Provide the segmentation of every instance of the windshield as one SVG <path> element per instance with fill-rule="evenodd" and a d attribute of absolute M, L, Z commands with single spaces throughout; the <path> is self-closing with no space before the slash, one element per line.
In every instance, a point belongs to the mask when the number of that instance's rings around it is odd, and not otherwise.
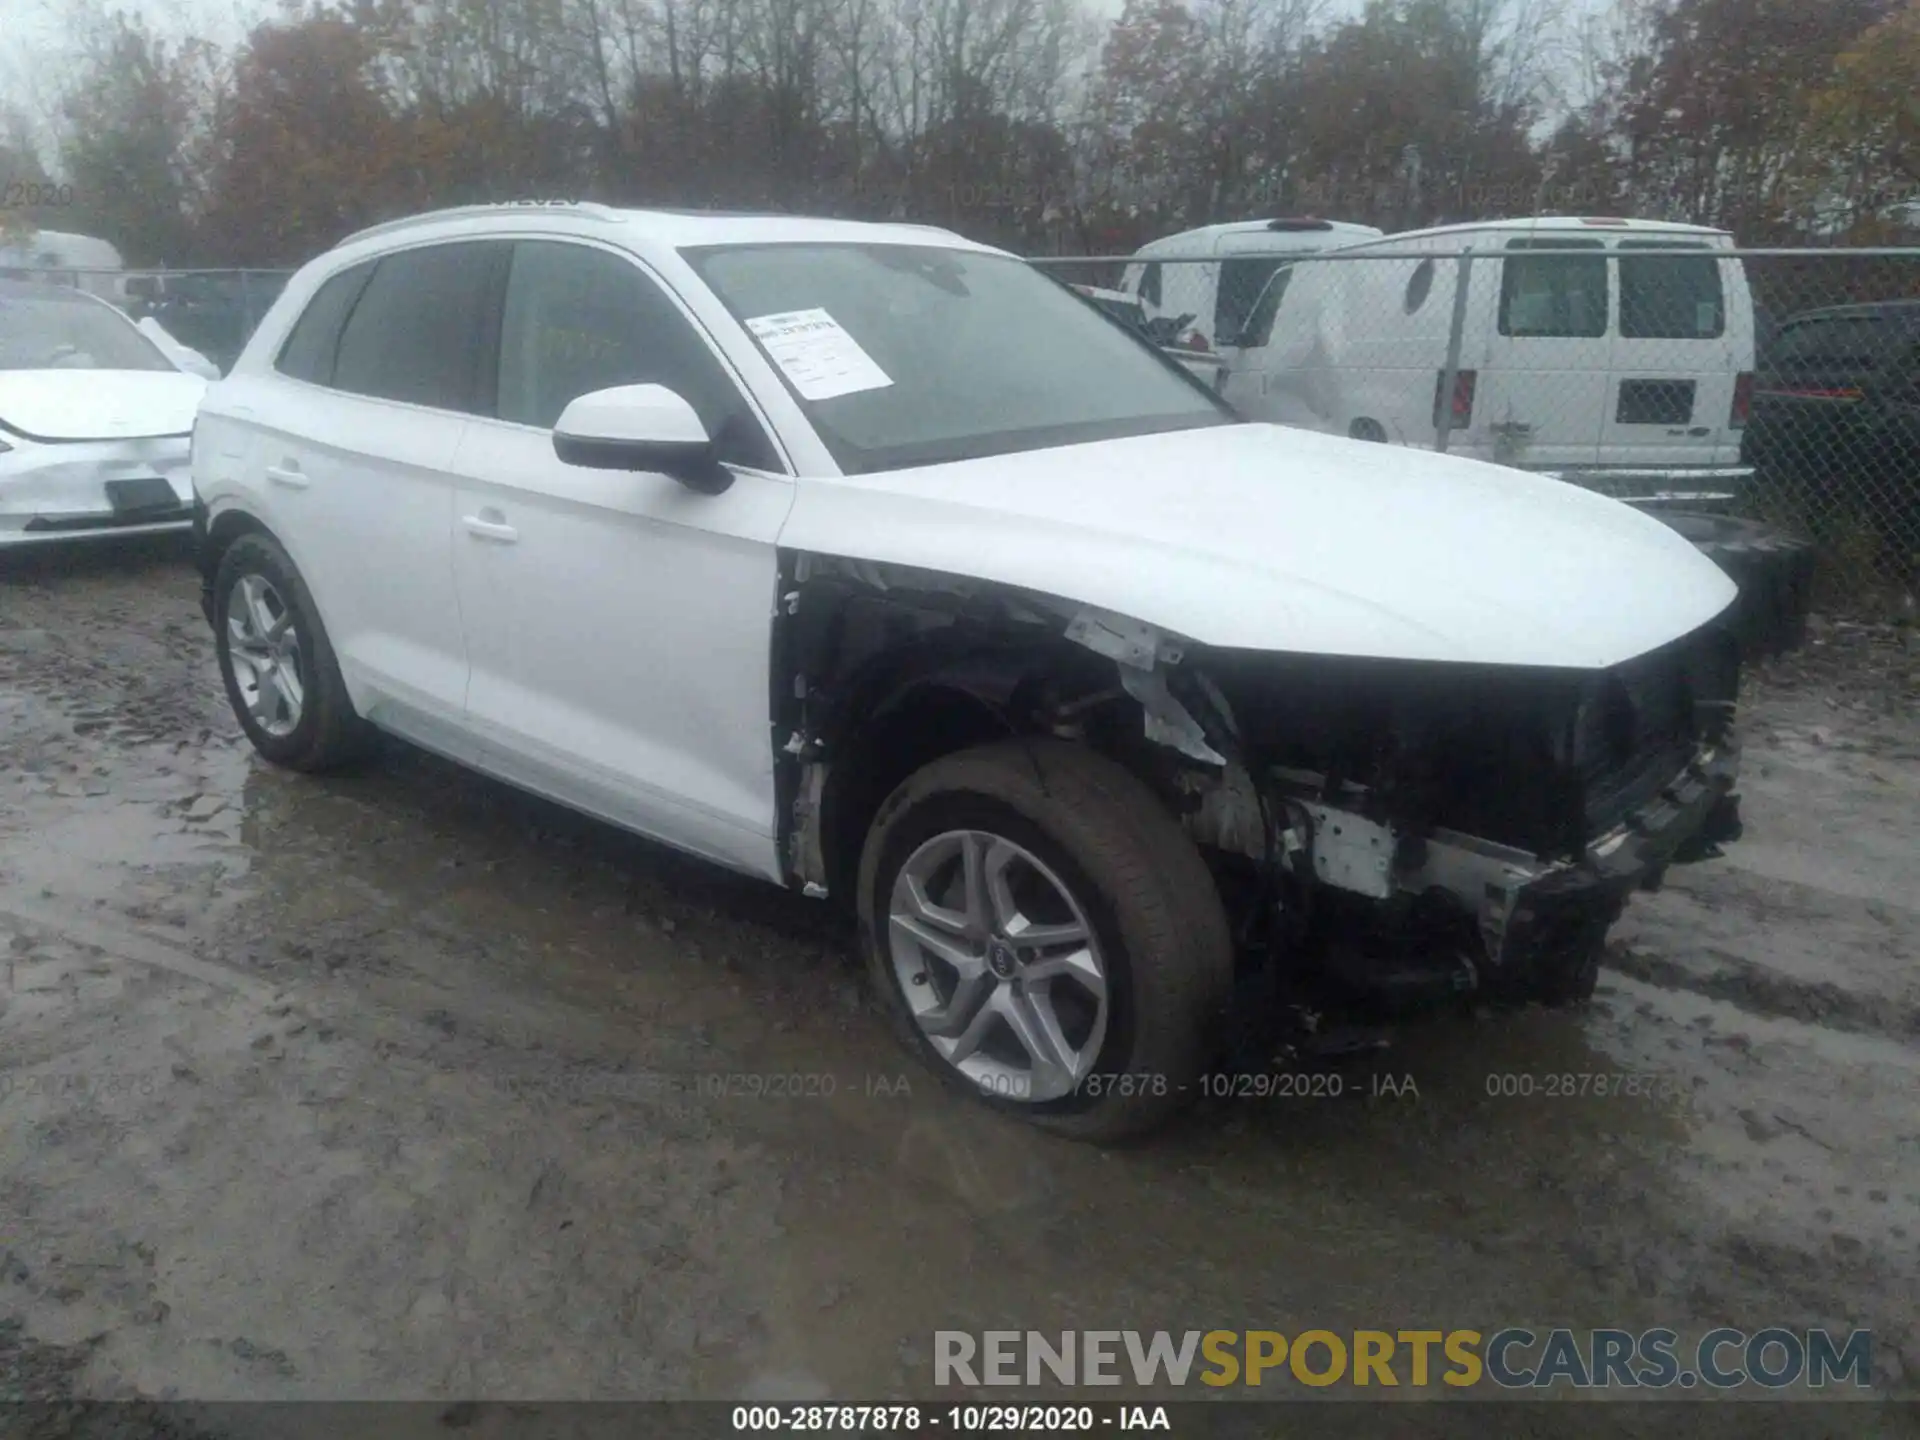
<path fill-rule="evenodd" d="M 1230 412 L 1175 362 L 1112 323 L 1068 289 L 1016 259 L 934 246 L 836 243 L 701 247 L 683 253 L 724 304 L 759 340 L 845 473 L 854 474 L 1200 426 L 1234 423 Z"/>
<path fill-rule="evenodd" d="M 0 370 L 88 369 L 93 370 L 170 370 L 174 368 L 161 352 L 120 314 L 83 296 L 50 289 L 30 290 L 10 289 L 0 295 Z"/>

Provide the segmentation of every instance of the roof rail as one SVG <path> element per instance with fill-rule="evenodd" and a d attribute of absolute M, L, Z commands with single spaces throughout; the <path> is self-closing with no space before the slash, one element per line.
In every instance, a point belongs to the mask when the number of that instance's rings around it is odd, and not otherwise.
<path fill-rule="evenodd" d="M 530 210 L 558 211 L 583 218 L 609 222 L 622 218 L 619 212 L 603 204 L 562 199 L 523 199 L 443 208 L 385 221 L 352 233 L 337 243 L 336 248 L 371 237 L 392 233 L 423 224 Z"/>

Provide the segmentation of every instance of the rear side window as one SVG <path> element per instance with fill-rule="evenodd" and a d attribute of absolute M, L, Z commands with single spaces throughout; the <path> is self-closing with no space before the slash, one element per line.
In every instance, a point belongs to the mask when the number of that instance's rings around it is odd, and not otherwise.
<path fill-rule="evenodd" d="M 509 247 L 503 242 L 460 242 L 400 252 L 381 258 L 342 331 L 332 380 L 336 388 L 359 394 L 447 410 L 483 414 L 489 407 L 482 398 L 482 351 L 487 348 L 488 314 L 495 293 L 496 267 Z"/>
<path fill-rule="evenodd" d="M 1216 303 L 1214 331 L 1216 336 L 1231 335 L 1244 329 L 1269 280 L 1284 262 L 1276 256 L 1229 258 L 1221 263 Z"/>
<path fill-rule="evenodd" d="M 1409 315 L 1416 314 L 1424 305 L 1431 294 L 1435 272 L 1435 262 L 1431 259 L 1425 259 L 1418 262 L 1408 280 L 1403 301 L 1404 312 Z"/>
<path fill-rule="evenodd" d="M 651 382 L 669 387 L 693 405 L 724 461 L 766 470 L 781 469 L 765 432 L 735 382 L 701 336 L 653 280 L 632 263 L 600 249 L 554 241 L 515 242 L 500 334 L 498 416 L 504 420 L 551 429 L 569 401 L 595 390 Z"/>
<path fill-rule="evenodd" d="M 1137 292 L 1143 302 L 1157 307 L 1162 303 L 1161 268 L 1160 262 L 1150 262 L 1143 268 Z"/>
<path fill-rule="evenodd" d="M 1724 335 L 1726 316 L 1719 261 L 1710 254 L 1627 254 L 1631 251 L 1709 250 L 1706 245 L 1648 241 L 1622 241 L 1619 246 L 1620 304 L 1620 332 L 1623 338 L 1675 339 L 1715 339 Z"/>
<path fill-rule="evenodd" d="M 372 261 L 352 267 L 328 279 L 313 296 L 285 341 L 276 360 L 276 369 L 293 378 L 323 385 L 331 385 L 338 338 L 350 310 L 374 270 Z"/>
<path fill-rule="evenodd" d="M 1278 308 L 1290 284 L 1295 268 L 1290 265 L 1272 274 L 1250 312 L 1245 330 L 1240 338 L 1243 346 L 1250 348 L 1260 348 L 1269 345 Z"/>
<path fill-rule="evenodd" d="M 1558 254 L 1504 258 L 1498 328 L 1502 335 L 1518 337 L 1603 337 L 1608 328 L 1608 265 L 1601 242 L 1554 238 L 1509 241 L 1509 250 L 1593 250 L 1595 254 Z"/>
<path fill-rule="evenodd" d="M 1774 350 L 1774 359 L 1783 364 L 1865 370 L 1874 370 L 1882 352 L 1895 347 L 1898 340 L 1884 320 L 1877 316 L 1851 316 L 1815 319 L 1789 324 L 1781 329 Z"/>

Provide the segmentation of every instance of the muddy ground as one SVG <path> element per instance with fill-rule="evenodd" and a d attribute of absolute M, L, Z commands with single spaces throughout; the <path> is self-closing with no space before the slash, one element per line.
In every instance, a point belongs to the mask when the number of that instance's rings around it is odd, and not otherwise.
<path fill-rule="evenodd" d="M 365 774 L 316 782 L 257 763 L 226 707 L 182 549 L 147 545 L 0 565 L 0 1394 L 198 1398 L 908 1397 L 929 1390 L 934 1329 L 1495 1327 L 1871 1325 L 1882 1392 L 1920 1388 L 1920 657 L 1898 631 L 1819 624 L 1809 649 L 1757 676 L 1747 710 L 1746 840 L 1630 907 L 1598 1000 L 1586 1013 L 1440 1014 L 1405 1029 L 1392 1051 L 1344 1069 L 1340 1097 L 1214 1103 L 1153 1144 L 1107 1153 L 1049 1139 L 953 1100 L 896 1051 L 824 909 L 715 873 L 397 747 Z M 1546 1076 L 1655 1075 L 1640 1095 L 1548 1097 Z M 805 1075 L 803 1099 L 743 1094 L 765 1075 Z"/>

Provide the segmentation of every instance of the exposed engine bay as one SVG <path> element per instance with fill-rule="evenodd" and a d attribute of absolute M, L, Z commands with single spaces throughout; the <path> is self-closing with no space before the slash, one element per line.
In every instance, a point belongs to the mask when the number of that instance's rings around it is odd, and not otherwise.
<path fill-rule="evenodd" d="M 1013 734 L 1053 735 L 1093 746 L 1150 783 L 1202 849 L 1235 925 L 1245 968 L 1283 982 L 1307 974 L 1371 996 L 1475 990 L 1556 999 L 1588 986 L 1604 935 L 1635 888 L 1655 888 L 1669 865 L 1706 857 L 1737 834 L 1736 645 L 1716 622 L 1608 671 L 1533 669 L 1203 649 L 1135 621 L 1051 597 L 902 567 L 785 555 L 776 641 L 775 742 L 791 882 L 821 896 L 845 883 L 866 817 L 898 780 L 932 753 Z"/>

